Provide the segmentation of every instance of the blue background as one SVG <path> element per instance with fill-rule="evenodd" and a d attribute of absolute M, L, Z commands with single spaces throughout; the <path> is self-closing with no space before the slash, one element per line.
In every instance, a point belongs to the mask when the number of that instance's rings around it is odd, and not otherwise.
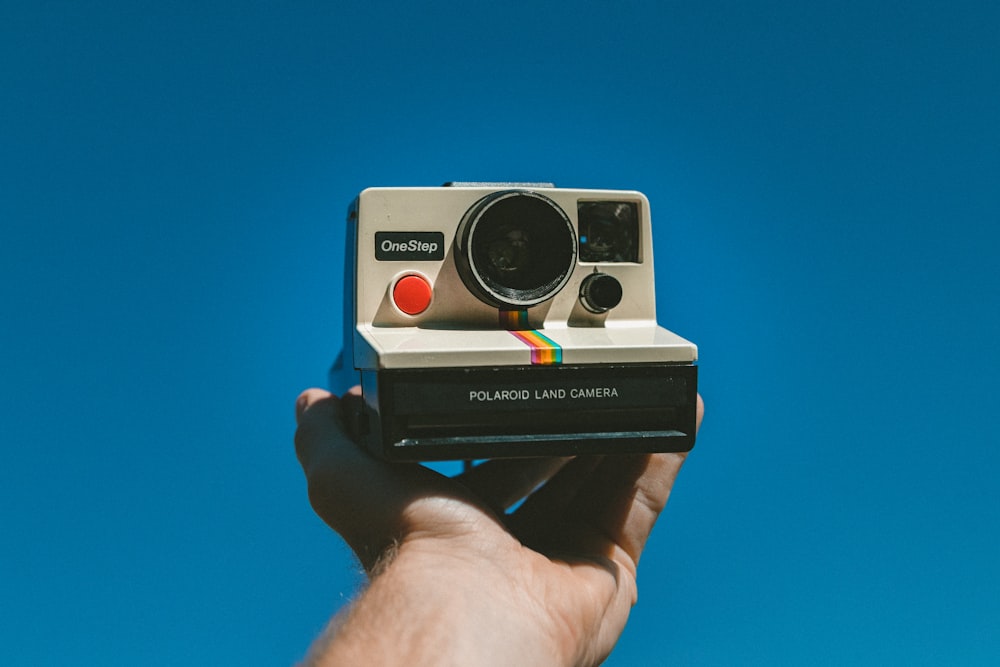
<path fill-rule="evenodd" d="M 995 664 L 1000 648 L 1000 511 L 997 478 L 998 273 L 995 259 L 1000 203 L 1000 14 L 995 3 L 624 2 L 405 5 L 401 3 L 4 3 L 0 11 L 0 651 L 5 664 L 289 664 L 362 581 L 347 551 L 310 511 L 292 445 L 294 398 L 304 387 L 322 384 L 340 339 L 341 224 L 348 201 L 369 185 L 435 185 L 448 180 L 551 180 L 562 186 L 640 189 L 651 199 L 656 236 L 658 318 L 700 345 L 706 425 L 640 566 L 640 600 L 610 664 Z"/>

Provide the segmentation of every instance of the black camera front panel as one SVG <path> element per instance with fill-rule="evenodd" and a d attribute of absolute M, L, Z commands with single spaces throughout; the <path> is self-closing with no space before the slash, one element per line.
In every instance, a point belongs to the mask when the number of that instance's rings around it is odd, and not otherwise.
<path fill-rule="evenodd" d="M 365 372 L 367 443 L 379 456 L 392 460 L 436 460 L 539 456 L 560 456 L 596 453 L 681 452 L 694 446 L 697 396 L 697 366 L 686 364 L 612 364 L 599 366 L 491 367 L 386 370 Z"/>

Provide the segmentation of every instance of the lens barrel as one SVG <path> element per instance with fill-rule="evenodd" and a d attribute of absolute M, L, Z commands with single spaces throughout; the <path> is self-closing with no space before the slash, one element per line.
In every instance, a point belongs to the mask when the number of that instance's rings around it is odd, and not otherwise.
<path fill-rule="evenodd" d="M 536 192 L 523 190 L 508 190 L 493 193 L 480 200 L 467 211 L 460 224 L 456 236 L 456 263 L 460 275 L 467 288 L 481 300 L 497 307 L 525 308 L 543 302 L 558 293 L 569 279 L 576 265 L 578 243 L 573 225 L 563 210 L 552 200 Z"/>

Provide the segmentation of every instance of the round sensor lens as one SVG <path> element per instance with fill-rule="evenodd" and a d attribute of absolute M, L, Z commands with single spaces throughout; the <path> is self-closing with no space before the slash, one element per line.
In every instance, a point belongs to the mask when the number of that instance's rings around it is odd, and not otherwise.
<path fill-rule="evenodd" d="M 576 264 L 577 243 L 574 228 L 568 217 L 553 201 L 542 195 L 531 191 L 500 191 L 481 199 L 467 212 L 458 229 L 456 261 L 462 278 L 468 288 L 484 302 L 501 307 L 526 307 L 540 303 L 554 296 L 567 282 Z"/>

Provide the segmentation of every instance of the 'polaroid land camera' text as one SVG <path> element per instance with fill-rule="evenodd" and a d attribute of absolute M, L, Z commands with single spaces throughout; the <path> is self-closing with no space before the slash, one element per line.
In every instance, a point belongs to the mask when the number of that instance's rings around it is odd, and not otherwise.
<path fill-rule="evenodd" d="M 373 188 L 362 191 L 349 210 L 346 253 L 344 350 L 330 377 L 336 390 L 360 381 L 363 392 L 362 412 L 353 416 L 361 440 L 370 451 L 389 460 L 427 460 L 672 451 L 688 451 L 694 444 L 697 385 L 697 346 L 659 326 L 655 315 L 653 257 L 648 199 L 638 192 L 555 188 L 550 184 L 457 184 L 427 188 Z"/>

